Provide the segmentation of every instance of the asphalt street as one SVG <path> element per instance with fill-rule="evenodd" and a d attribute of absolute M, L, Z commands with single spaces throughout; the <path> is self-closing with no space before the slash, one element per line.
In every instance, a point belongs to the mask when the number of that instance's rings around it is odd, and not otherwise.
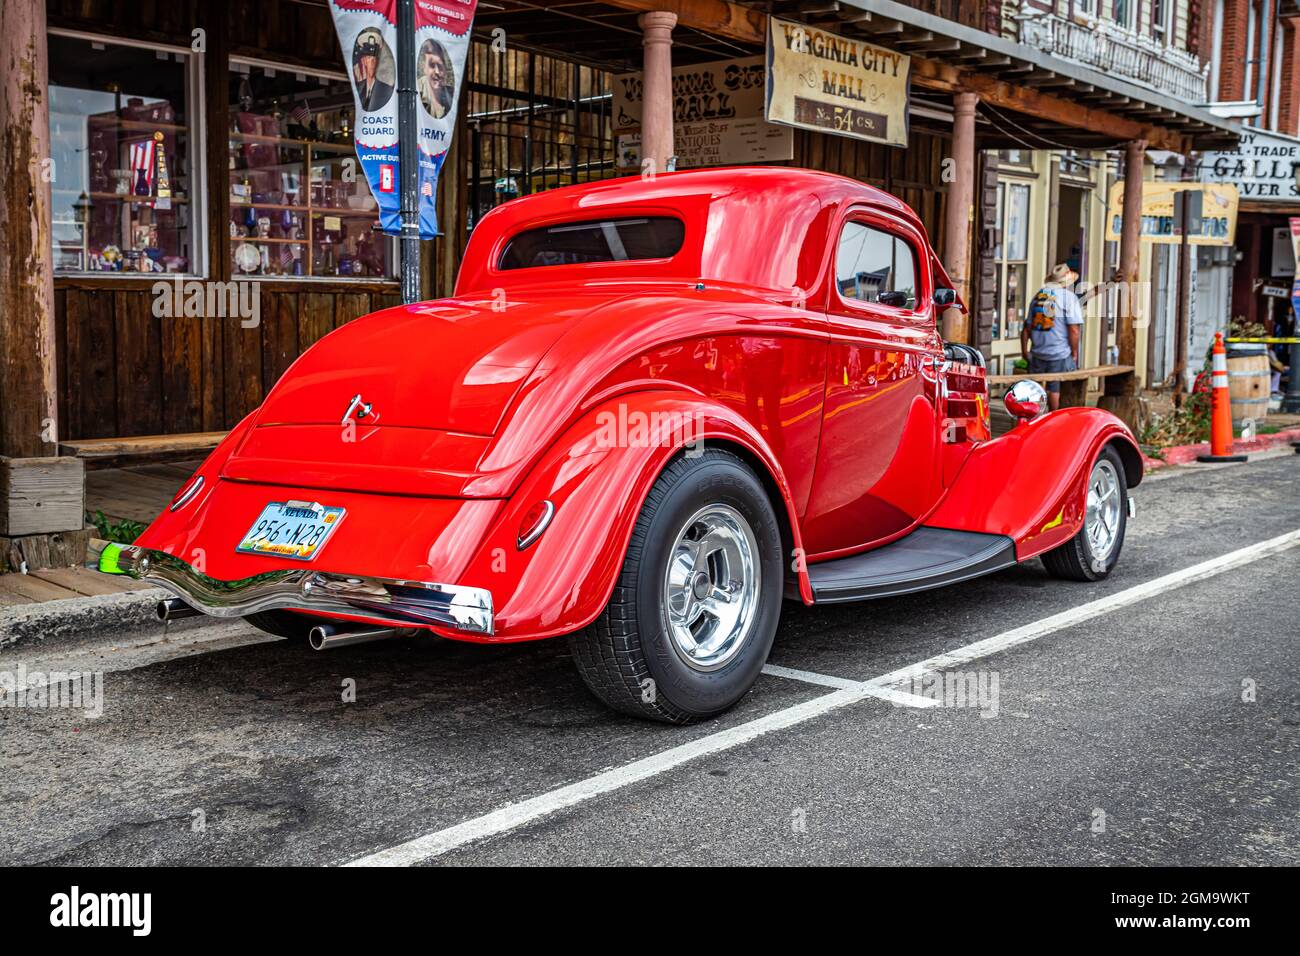
<path fill-rule="evenodd" d="M 986 864 L 1298 864 L 1300 850 L 1300 546 L 1255 552 L 1184 586 L 1166 577 L 1300 529 L 1300 457 L 1288 454 L 1237 466 L 1195 467 L 1159 474 L 1134 492 L 1137 508 L 1118 570 L 1108 581 L 1087 585 L 1051 580 L 1037 562 L 944 590 L 863 604 L 810 609 L 786 603 L 769 673 L 732 713 L 690 728 L 665 727 L 611 714 L 585 691 L 562 640 L 500 648 L 414 638 L 322 652 L 265 638 L 242 624 L 185 623 L 145 634 L 92 634 L 0 652 L 0 669 L 103 671 L 104 713 L 97 718 L 69 709 L 0 708 L 0 864 L 338 864 L 361 860 L 435 864 L 675 863 Z M 957 650 L 948 678 L 980 695 L 964 701 L 921 680 L 882 687 L 859 684 Z M 959 650 L 982 640 L 992 649 L 965 660 Z"/>

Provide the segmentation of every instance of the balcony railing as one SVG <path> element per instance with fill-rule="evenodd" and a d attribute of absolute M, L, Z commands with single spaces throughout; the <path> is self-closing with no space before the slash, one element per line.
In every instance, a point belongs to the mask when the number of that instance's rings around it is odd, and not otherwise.
<path fill-rule="evenodd" d="M 1020 10 L 1014 17 L 1019 23 L 1019 36 L 1022 43 L 1115 77 L 1194 104 L 1206 103 L 1208 66 L 1187 52 L 1163 45 L 1148 37 L 1134 33 L 1109 20 L 1092 18 L 1075 20 L 1039 10 L 1022 3 Z"/>

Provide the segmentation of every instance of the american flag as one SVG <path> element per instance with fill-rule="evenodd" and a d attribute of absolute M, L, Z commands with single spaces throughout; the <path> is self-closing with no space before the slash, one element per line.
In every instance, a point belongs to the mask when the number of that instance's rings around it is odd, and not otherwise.
<path fill-rule="evenodd" d="M 298 124 L 304 126 L 310 125 L 311 119 L 311 115 L 303 103 L 299 102 L 289 114 L 289 119 Z"/>

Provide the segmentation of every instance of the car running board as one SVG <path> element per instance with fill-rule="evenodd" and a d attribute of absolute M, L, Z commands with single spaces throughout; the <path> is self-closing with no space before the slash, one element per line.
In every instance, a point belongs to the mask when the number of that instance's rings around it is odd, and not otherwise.
<path fill-rule="evenodd" d="M 816 604 L 837 603 L 891 597 L 939 587 L 971 579 L 1017 564 L 1014 541 L 1006 536 L 921 526 L 901 539 L 869 552 L 809 565 L 808 572 Z"/>

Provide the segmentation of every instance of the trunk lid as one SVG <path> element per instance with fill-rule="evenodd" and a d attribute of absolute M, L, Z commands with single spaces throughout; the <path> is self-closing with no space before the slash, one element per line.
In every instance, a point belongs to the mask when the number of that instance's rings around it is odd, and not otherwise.
<path fill-rule="evenodd" d="M 472 296 L 391 308 L 359 318 L 325 336 L 300 357 L 268 395 L 256 420 L 259 427 L 278 425 L 340 425 L 353 397 L 359 394 L 373 411 L 357 420 L 358 425 L 433 429 L 479 435 L 493 434 L 509 401 L 549 348 L 572 325 L 600 301 L 596 295 L 527 295 L 514 290 L 491 297 Z"/>
<path fill-rule="evenodd" d="M 611 294 L 554 289 L 530 293 L 517 290 L 485 297 L 476 295 L 392 308 L 359 318 L 328 334 L 300 356 L 268 395 L 247 435 L 221 470 L 225 479 L 273 486 L 288 485 L 334 491 L 342 490 L 423 497 L 476 497 L 473 480 L 510 401 L 546 353 L 565 331 L 596 307 L 610 303 Z M 357 395 L 372 410 L 366 415 L 352 414 L 345 426 L 342 419 Z"/>

